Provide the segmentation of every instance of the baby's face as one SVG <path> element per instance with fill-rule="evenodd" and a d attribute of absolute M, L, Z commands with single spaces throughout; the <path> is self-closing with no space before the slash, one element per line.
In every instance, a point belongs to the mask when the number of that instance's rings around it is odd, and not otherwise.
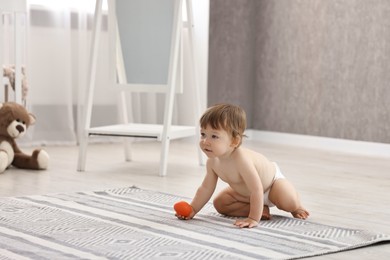
<path fill-rule="evenodd" d="M 228 132 L 222 129 L 214 129 L 209 125 L 205 128 L 201 128 L 200 135 L 201 133 L 200 140 L 200 147 L 205 154 L 210 158 L 219 157 L 230 154 L 234 148 L 232 144 L 232 137 L 228 133 Z"/>

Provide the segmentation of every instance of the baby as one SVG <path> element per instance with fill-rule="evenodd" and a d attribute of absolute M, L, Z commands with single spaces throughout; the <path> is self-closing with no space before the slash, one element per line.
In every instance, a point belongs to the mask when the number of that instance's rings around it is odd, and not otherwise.
<path fill-rule="evenodd" d="M 216 196 L 213 201 L 215 209 L 221 214 L 236 217 L 243 217 L 236 220 L 234 225 L 242 228 L 246 227 L 251 228 L 257 226 L 261 219 L 271 219 L 269 207 L 275 206 L 280 209 L 291 213 L 294 218 L 305 219 L 309 216 L 309 212 L 302 206 L 297 193 L 292 184 L 284 177 L 276 163 L 270 161 L 261 154 L 241 146 L 242 141 L 246 127 L 246 115 L 244 110 L 237 106 L 229 104 L 218 104 L 207 109 L 200 119 L 201 134 L 200 147 L 208 158 L 206 165 L 207 172 L 191 203 L 192 211 L 188 217 L 176 215 L 179 219 L 192 219 L 210 199 L 215 190 L 219 178 L 229 185 Z"/>

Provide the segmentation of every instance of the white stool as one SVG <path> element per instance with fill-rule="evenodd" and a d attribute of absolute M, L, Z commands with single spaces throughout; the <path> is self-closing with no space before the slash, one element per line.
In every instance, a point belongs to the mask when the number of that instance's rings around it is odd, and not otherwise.
<path fill-rule="evenodd" d="M 26 0 L 0 0 L 0 60 L 1 68 L 10 66 L 12 64 L 15 70 L 15 84 L 13 99 L 11 100 L 23 105 L 22 84 L 22 67 L 23 55 L 25 54 L 26 42 L 27 14 L 27 4 Z M 1 77 L 3 78 L 2 82 L 4 87 L 4 91 L 0 91 L 4 93 L 4 98 L 0 102 L 7 101 L 10 99 L 10 91 L 5 87 L 10 85 L 7 78 Z"/>

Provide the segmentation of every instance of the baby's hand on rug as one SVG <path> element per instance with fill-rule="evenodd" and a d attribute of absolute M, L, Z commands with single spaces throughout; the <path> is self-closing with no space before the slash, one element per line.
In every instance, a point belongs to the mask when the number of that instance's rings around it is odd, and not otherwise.
<path fill-rule="evenodd" d="M 192 206 L 188 203 L 184 201 L 180 201 L 174 204 L 175 216 L 179 218 L 179 219 L 186 220 L 194 218 L 195 212 Z"/>
<path fill-rule="evenodd" d="M 246 219 L 237 219 L 234 224 L 234 225 L 239 227 L 242 228 L 252 228 L 257 226 L 258 224 L 258 222 L 253 219 L 249 218 L 244 218 Z"/>
<path fill-rule="evenodd" d="M 194 211 L 192 211 L 189 216 L 183 216 L 176 213 L 175 216 L 179 219 L 183 220 L 187 220 L 192 219 L 195 215 Z"/>

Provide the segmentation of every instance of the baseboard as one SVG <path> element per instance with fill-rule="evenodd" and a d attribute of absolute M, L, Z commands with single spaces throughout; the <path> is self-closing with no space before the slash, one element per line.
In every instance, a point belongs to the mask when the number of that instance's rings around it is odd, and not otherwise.
<path fill-rule="evenodd" d="M 264 131 L 249 129 L 245 132 L 249 139 L 279 144 L 304 147 L 306 148 L 319 149 L 347 153 L 369 156 L 386 157 L 390 157 L 390 144 L 350 140 L 333 138 L 313 136 L 285 133 Z"/>

